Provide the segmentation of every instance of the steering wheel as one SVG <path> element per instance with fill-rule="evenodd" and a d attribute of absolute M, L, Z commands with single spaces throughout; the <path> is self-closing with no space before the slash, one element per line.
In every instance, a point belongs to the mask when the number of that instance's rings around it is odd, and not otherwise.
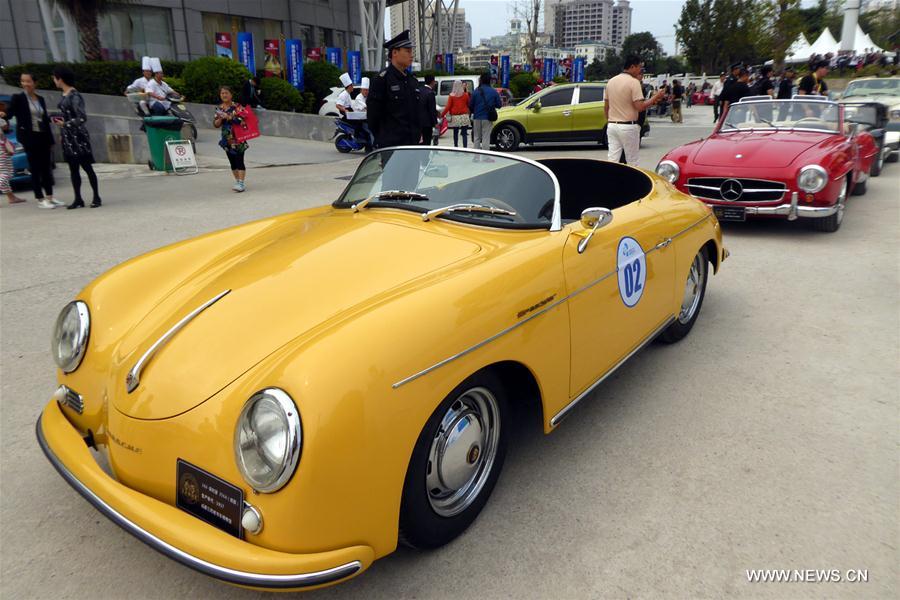
<path fill-rule="evenodd" d="M 805 117 L 800 119 L 795 122 L 795 125 L 806 121 L 814 121 L 822 123 L 824 123 L 824 122 L 821 118 L 817 117 Z"/>
<path fill-rule="evenodd" d="M 521 214 L 521 213 L 509 204 L 501 200 L 491 197 L 484 197 L 474 201 L 474 202 L 487 204 L 496 208 L 504 209 L 516 213 L 515 215 L 497 215 L 504 218 L 508 218 L 518 223 L 523 223 L 527 221 Z"/>

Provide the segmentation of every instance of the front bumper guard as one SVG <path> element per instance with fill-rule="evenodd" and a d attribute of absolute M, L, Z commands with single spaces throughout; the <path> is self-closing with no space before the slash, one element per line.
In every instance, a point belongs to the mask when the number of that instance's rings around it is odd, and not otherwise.
<path fill-rule="evenodd" d="M 792 192 L 791 203 L 774 206 L 748 206 L 744 207 L 746 215 L 751 215 L 768 216 L 772 215 L 781 216 L 786 216 L 790 222 L 799 218 L 825 218 L 837 213 L 841 206 L 837 204 L 825 207 L 803 206 L 799 205 L 798 192 Z M 719 204 L 709 206 L 724 206 Z"/>
<path fill-rule="evenodd" d="M 187 513 L 126 487 L 109 477 L 94 460 L 85 442 L 64 416 L 56 401 L 51 401 L 37 421 L 36 434 L 41 449 L 64 480 L 105 516 L 155 550 L 184 565 L 212 577 L 232 584 L 256 588 L 288 590 L 322 586 L 357 574 L 374 560 L 374 551 L 365 545 L 316 554 L 295 555 L 256 546 L 217 530 L 210 531 L 206 536 L 215 538 L 214 548 L 218 556 L 240 560 L 241 555 L 247 557 L 247 562 L 276 572 L 274 574 L 246 571 L 208 560 L 175 546 L 177 533 L 207 526 Z M 164 515 L 168 526 L 165 532 L 150 532 L 151 524 L 142 525 L 136 515 Z M 337 564 L 329 568 L 303 568 L 324 564 Z"/>

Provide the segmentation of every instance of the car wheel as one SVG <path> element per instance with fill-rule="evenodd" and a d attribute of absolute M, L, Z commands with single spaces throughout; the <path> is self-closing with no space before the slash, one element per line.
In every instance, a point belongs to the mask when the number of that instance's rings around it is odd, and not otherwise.
<path fill-rule="evenodd" d="M 883 149 L 879 148 L 876 157 L 871 166 L 869 173 L 870 177 L 875 177 L 879 176 L 882 170 L 884 162 L 884 156 Z"/>
<path fill-rule="evenodd" d="M 685 337 L 691 330 L 700 312 L 706 289 L 708 274 L 708 258 L 704 247 L 695 256 L 691 264 L 686 280 L 681 308 L 674 322 L 659 335 L 659 340 L 666 343 L 674 343 Z"/>
<path fill-rule="evenodd" d="M 349 153 L 352 149 L 349 141 L 349 137 L 345 134 L 339 134 L 335 140 L 334 144 L 337 150 L 342 153 Z"/>
<path fill-rule="evenodd" d="M 455 388 L 441 403 L 428 420 L 415 445 L 406 475 L 401 503 L 399 538 L 402 543 L 413 548 L 426 549 L 442 546 L 460 535 L 475 519 L 485 505 L 498 478 L 505 458 L 507 439 L 507 402 L 502 384 L 494 374 L 485 371 L 474 375 Z"/>
<path fill-rule="evenodd" d="M 813 230 L 832 233 L 837 231 L 841 226 L 844 214 L 847 195 L 847 190 L 849 186 L 849 175 L 848 180 L 843 187 L 841 192 L 837 200 L 838 206 L 837 212 L 829 217 L 812 219 Z"/>
<path fill-rule="evenodd" d="M 518 129 L 514 126 L 509 124 L 500 126 L 496 134 L 496 145 L 498 150 L 509 152 L 515 151 L 518 147 L 520 142 L 520 135 Z"/>
<path fill-rule="evenodd" d="M 892 151 L 885 160 L 885 162 L 892 163 L 897 162 L 900 158 L 900 152 L 896 151 Z"/>
<path fill-rule="evenodd" d="M 864 195 L 867 191 L 867 179 L 862 181 L 857 181 L 856 185 L 853 187 L 852 194 L 854 196 L 860 196 Z"/>

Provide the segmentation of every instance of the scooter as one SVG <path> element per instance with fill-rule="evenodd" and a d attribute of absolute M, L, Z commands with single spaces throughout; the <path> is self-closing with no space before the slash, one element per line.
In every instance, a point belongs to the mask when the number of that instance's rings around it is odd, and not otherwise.
<path fill-rule="evenodd" d="M 195 143 L 198 137 L 196 125 L 196 119 L 188 109 L 184 103 L 184 97 L 177 94 L 169 94 L 167 98 L 171 103 L 168 111 L 168 115 L 176 117 L 182 121 L 182 126 L 183 136 Z M 140 92 L 129 93 L 125 94 L 133 104 L 136 112 L 141 118 L 150 116 L 148 97 L 146 93 Z"/>
<path fill-rule="evenodd" d="M 359 130 L 349 123 L 337 117 L 334 121 L 336 126 L 336 130 L 333 136 L 335 146 L 338 151 L 342 153 L 347 153 L 358 150 L 365 149 L 368 144 L 368 140 L 366 140 L 364 132 L 360 129 Z"/>

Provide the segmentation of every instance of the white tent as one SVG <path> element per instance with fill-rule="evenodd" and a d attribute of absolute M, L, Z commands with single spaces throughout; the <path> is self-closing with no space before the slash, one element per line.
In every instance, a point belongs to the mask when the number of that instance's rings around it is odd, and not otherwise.
<path fill-rule="evenodd" d="M 836 54 L 840 48 L 840 44 L 836 41 L 827 27 L 826 27 L 817 40 L 809 47 L 809 54 L 816 54 L 824 56 L 824 55 L 829 53 Z M 806 57 L 808 60 L 809 56 Z"/>
<path fill-rule="evenodd" d="M 884 50 L 877 46 L 871 39 L 869 35 L 864 33 L 859 25 L 857 23 L 853 48 L 854 53 L 861 54 L 867 51 L 881 52 Z"/>
<path fill-rule="evenodd" d="M 810 45 L 805 35 L 801 32 L 797 38 L 787 50 L 785 58 L 786 62 L 801 62 L 807 60 L 810 55 Z"/>

